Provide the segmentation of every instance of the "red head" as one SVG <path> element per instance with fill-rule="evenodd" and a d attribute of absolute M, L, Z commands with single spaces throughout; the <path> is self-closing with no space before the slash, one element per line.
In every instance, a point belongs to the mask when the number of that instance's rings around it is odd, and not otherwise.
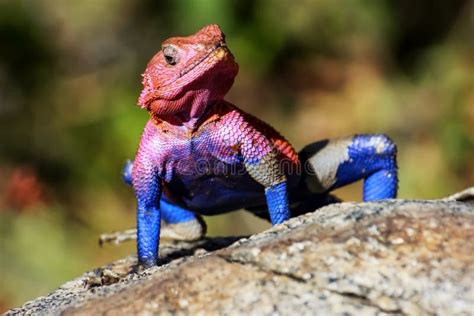
<path fill-rule="evenodd" d="M 193 35 L 186 37 L 175 37 L 165 40 L 162 44 L 162 48 L 149 62 L 143 76 L 143 82 L 144 87 L 139 98 L 138 103 L 142 108 L 146 108 L 156 116 L 163 119 L 170 117 L 180 117 L 184 122 L 199 117 L 213 101 L 221 100 L 231 87 L 238 72 L 238 66 L 226 45 L 224 35 L 218 25 L 208 25 Z"/>

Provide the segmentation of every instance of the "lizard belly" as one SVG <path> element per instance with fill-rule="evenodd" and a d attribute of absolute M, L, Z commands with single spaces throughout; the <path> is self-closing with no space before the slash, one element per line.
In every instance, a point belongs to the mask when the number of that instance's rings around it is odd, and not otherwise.
<path fill-rule="evenodd" d="M 196 132 L 191 138 L 174 140 L 173 153 L 170 157 L 173 166 L 173 170 L 171 175 L 164 184 L 163 194 L 171 200 L 197 213 L 205 215 L 213 215 L 231 211 L 242 208 L 261 205 L 265 203 L 264 187 L 252 178 L 247 172 L 241 155 L 236 144 L 220 136 L 216 128 L 206 127 Z"/>
<path fill-rule="evenodd" d="M 208 165 L 215 163 L 218 167 L 214 167 L 207 169 L 198 167 L 192 172 L 175 172 L 171 180 L 165 184 L 164 194 L 172 200 L 184 206 L 188 209 L 204 215 L 213 215 L 227 212 L 242 208 L 261 205 L 265 203 L 264 187 L 253 179 L 245 170 L 243 164 L 226 164 L 219 160 L 205 160 Z"/>

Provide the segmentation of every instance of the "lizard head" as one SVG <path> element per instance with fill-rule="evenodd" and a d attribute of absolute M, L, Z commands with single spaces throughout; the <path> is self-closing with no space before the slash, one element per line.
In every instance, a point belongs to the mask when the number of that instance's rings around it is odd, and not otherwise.
<path fill-rule="evenodd" d="M 148 64 L 143 76 L 143 89 L 138 101 L 138 105 L 149 110 L 153 115 L 163 118 L 183 115 L 183 119 L 199 117 L 215 100 L 221 100 L 231 87 L 238 72 L 238 66 L 226 45 L 224 35 L 218 25 L 208 25 L 189 37 L 173 37 L 164 41 L 160 51 L 154 55 Z"/>

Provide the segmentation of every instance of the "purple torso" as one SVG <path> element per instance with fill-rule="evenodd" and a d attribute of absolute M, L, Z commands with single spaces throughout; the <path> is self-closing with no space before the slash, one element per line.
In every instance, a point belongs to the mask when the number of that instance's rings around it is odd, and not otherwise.
<path fill-rule="evenodd" d="M 230 211 L 241 208 L 261 205 L 265 204 L 264 187 L 252 178 L 246 171 L 242 157 L 237 149 L 235 132 L 229 130 L 230 125 L 225 120 L 209 123 L 193 133 L 178 133 L 170 131 L 163 132 L 151 119 L 146 126 L 136 161 L 141 162 L 140 155 L 147 155 L 163 180 L 164 188 L 163 193 L 166 198 L 201 214 L 208 215 Z M 227 128 L 221 128 L 223 123 Z"/>

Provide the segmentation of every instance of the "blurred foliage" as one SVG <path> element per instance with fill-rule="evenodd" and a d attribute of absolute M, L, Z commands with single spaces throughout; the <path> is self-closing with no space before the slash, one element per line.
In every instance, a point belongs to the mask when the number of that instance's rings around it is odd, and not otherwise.
<path fill-rule="evenodd" d="M 271 123 L 298 147 L 319 139 L 365 132 L 385 132 L 399 144 L 400 196 L 406 198 L 436 198 L 474 184 L 474 40 L 474 5 L 471 1 L 345 0 L 222 1 L 218 0 L 180 1 L 89 0 L 67 1 L 0 1 L 0 188 L 0 310 L 46 292 L 84 271 L 134 251 L 134 244 L 100 250 L 95 242 L 101 232 L 128 228 L 134 225 L 134 201 L 132 191 L 120 182 L 121 163 L 133 156 L 148 114 L 134 106 L 141 87 L 140 76 L 148 60 L 166 37 L 191 34 L 208 23 L 219 23 L 226 33 L 228 43 L 241 67 L 240 73 L 228 100 Z M 242 234 L 255 232 L 269 225 L 241 212 L 208 219 L 211 234 Z M 341 198 L 360 201 L 359 183 L 339 191 Z"/>

